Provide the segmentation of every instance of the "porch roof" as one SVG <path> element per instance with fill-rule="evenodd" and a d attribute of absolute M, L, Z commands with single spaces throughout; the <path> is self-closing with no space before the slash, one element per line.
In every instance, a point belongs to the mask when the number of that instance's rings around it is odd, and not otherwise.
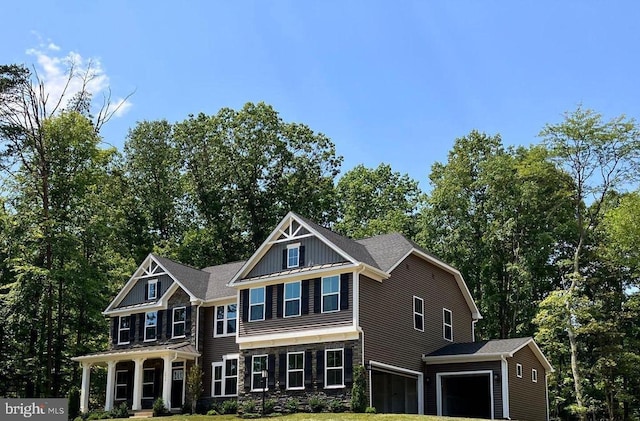
<path fill-rule="evenodd" d="M 104 363 L 110 361 L 121 361 L 132 360 L 136 358 L 159 358 L 165 356 L 173 356 L 177 358 L 194 359 L 200 356 L 193 345 L 188 342 L 160 345 L 135 348 L 118 349 L 95 353 L 74 357 L 71 359 L 74 361 L 90 363 Z"/>

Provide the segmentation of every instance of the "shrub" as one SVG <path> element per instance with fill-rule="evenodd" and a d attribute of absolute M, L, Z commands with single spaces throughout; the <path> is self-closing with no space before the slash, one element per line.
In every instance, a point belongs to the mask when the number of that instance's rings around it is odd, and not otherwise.
<path fill-rule="evenodd" d="M 376 408 L 374 407 L 370 407 L 370 406 L 366 408 L 365 413 L 370 414 L 376 414 L 377 412 Z"/>
<path fill-rule="evenodd" d="M 68 400 L 68 415 L 70 419 L 74 419 L 79 416 L 80 410 L 80 391 L 77 387 L 73 386 L 69 391 Z"/>
<path fill-rule="evenodd" d="M 155 417 L 162 416 L 168 413 L 168 409 L 166 407 L 163 398 L 159 398 L 154 401 L 152 408 L 153 408 L 153 416 Z"/>
<path fill-rule="evenodd" d="M 367 406 L 366 387 L 366 371 L 364 366 L 360 365 L 355 368 L 354 373 L 354 377 L 352 389 L 351 404 L 351 409 L 353 412 L 360 413 L 365 412 Z"/>
<path fill-rule="evenodd" d="M 325 403 L 323 399 L 319 396 L 318 395 L 314 395 L 309 398 L 308 403 L 311 410 L 311 412 L 322 412 L 325 408 Z"/>
<path fill-rule="evenodd" d="M 202 384 L 203 374 L 202 370 L 200 366 L 196 364 L 192 366 L 188 372 L 186 382 L 186 390 L 187 400 L 190 404 L 190 408 L 192 415 L 196 410 L 196 404 L 202 394 L 203 388 Z"/>
<path fill-rule="evenodd" d="M 297 413 L 299 409 L 300 402 L 297 399 L 293 398 L 288 398 L 284 406 L 286 411 L 290 413 Z"/>
<path fill-rule="evenodd" d="M 76 421 L 85 421 L 83 417 L 82 416 L 78 416 L 73 420 Z"/>
<path fill-rule="evenodd" d="M 269 399 L 264 402 L 264 410 L 265 414 L 269 414 L 273 413 L 277 402 L 273 399 Z"/>
<path fill-rule="evenodd" d="M 242 405 L 243 413 L 248 414 L 258 413 L 257 412 L 257 408 L 256 403 L 254 400 L 250 399 L 245 401 L 244 401 Z"/>
<path fill-rule="evenodd" d="M 340 413 L 345 411 L 345 407 L 342 401 L 338 399 L 334 399 L 329 402 L 329 407 L 332 413 Z"/>
<path fill-rule="evenodd" d="M 117 406 L 111 410 L 108 414 L 108 418 L 128 418 L 129 416 L 128 407 L 126 402 L 121 403 L 123 404 Z"/>
<path fill-rule="evenodd" d="M 88 421 L 99 420 L 105 419 L 112 418 L 110 412 L 100 411 L 93 411 L 88 415 L 87 419 Z"/>
<path fill-rule="evenodd" d="M 214 410 L 216 409 L 212 409 L 210 410 L 205 414 L 208 416 L 214 416 L 219 415 L 218 411 Z"/>
<path fill-rule="evenodd" d="M 236 414 L 238 411 L 238 404 L 237 400 L 225 400 L 220 406 L 220 413 L 225 414 Z"/>

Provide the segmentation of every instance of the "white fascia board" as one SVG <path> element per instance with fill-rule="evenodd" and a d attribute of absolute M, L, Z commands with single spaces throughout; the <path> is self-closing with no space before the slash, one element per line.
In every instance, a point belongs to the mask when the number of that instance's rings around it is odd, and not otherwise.
<path fill-rule="evenodd" d="M 154 260 L 151 252 L 143 261 L 136 270 L 133 274 L 121 289 L 114 299 L 110 302 L 106 309 L 102 312 L 105 314 L 114 308 L 126 295 L 132 288 L 137 281 L 140 274 L 143 270 L 143 268 L 150 259 Z"/>
<path fill-rule="evenodd" d="M 392 266 L 388 273 L 390 273 L 402 262 L 410 255 L 414 254 L 431 263 L 452 274 L 458 285 L 471 312 L 473 320 L 478 320 L 483 318 L 460 272 L 453 267 L 438 259 L 415 248 L 412 248 Z"/>
<path fill-rule="evenodd" d="M 158 310 L 166 310 L 168 307 L 168 301 L 171 296 L 175 293 L 180 286 L 176 281 L 167 290 L 163 295 L 158 301 L 147 304 L 134 307 L 125 307 L 125 308 L 109 310 L 110 311 L 105 310 L 102 314 L 106 316 L 126 315 L 143 312 Z"/>
<path fill-rule="evenodd" d="M 227 304 L 235 302 L 237 301 L 236 295 L 232 295 L 234 296 L 221 297 L 206 301 L 202 301 L 202 307 L 211 307 L 216 305 Z"/>
<path fill-rule="evenodd" d="M 555 371 L 553 367 L 547 359 L 533 338 L 523 344 L 512 352 L 509 356 L 513 356 L 517 352 L 526 346 L 529 346 L 532 351 L 536 356 L 543 366 L 547 372 L 553 372 Z"/>
<path fill-rule="evenodd" d="M 74 357 L 70 359 L 77 362 L 94 363 L 105 363 L 109 361 L 127 361 L 136 358 L 147 358 L 145 359 L 158 358 L 168 355 L 174 355 L 175 357 L 188 358 L 194 359 L 201 356 L 201 354 L 196 352 L 195 353 L 169 349 L 148 351 L 143 348 L 139 348 L 124 352 L 107 352 L 97 355 L 89 355 Z"/>
<path fill-rule="evenodd" d="M 282 333 L 246 336 L 238 336 L 236 340 L 240 350 L 258 348 L 305 344 L 352 340 L 359 340 L 359 331 L 351 325 L 344 327 L 295 331 Z"/>
<path fill-rule="evenodd" d="M 494 361 L 498 361 L 505 357 L 510 357 L 510 353 L 490 353 L 492 354 L 462 355 L 429 356 L 423 354 L 422 358 L 423 362 L 428 365 L 455 363 Z"/>
<path fill-rule="evenodd" d="M 356 264 L 344 264 L 346 265 L 334 266 L 326 268 L 322 268 L 290 274 L 284 274 L 275 276 L 243 281 L 230 286 L 240 289 L 245 289 L 245 286 L 262 286 L 273 285 L 281 283 L 284 281 L 288 282 L 292 281 L 303 280 L 318 277 L 314 275 L 329 276 L 336 274 L 344 273 L 345 269 L 352 271 L 360 266 Z"/>

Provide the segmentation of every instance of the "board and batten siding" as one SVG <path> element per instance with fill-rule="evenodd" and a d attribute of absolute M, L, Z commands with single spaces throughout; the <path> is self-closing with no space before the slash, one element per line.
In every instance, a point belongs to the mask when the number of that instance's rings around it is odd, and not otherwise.
<path fill-rule="evenodd" d="M 360 325 L 364 332 L 365 362 L 371 360 L 416 371 L 423 372 L 422 356 L 451 343 L 443 338 L 443 307 L 453 311 L 453 338 L 455 342 L 472 342 L 472 317 L 471 312 L 452 274 L 447 272 L 415 255 L 410 255 L 393 270 L 390 278 L 379 282 L 363 276 L 360 277 Z M 414 329 L 413 296 L 421 297 L 424 301 L 424 332 Z"/>
<path fill-rule="evenodd" d="M 161 274 L 156 277 L 147 277 L 137 280 L 132 288 L 117 306 L 116 308 L 119 308 L 142 303 L 149 301 L 157 301 L 155 300 L 145 300 L 147 282 L 150 280 L 157 280 L 160 287 L 157 298 L 158 299 L 162 296 L 173 283 L 173 279 L 167 274 Z"/>
<path fill-rule="evenodd" d="M 277 285 L 273 285 L 271 298 L 272 300 L 272 318 L 259 321 L 242 322 L 242 293 L 240 294 L 239 313 L 238 319 L 240 336 L 262 335 L 267 334 L 318 329 L 351 325 L 353 322 L 353 273 L 348 273 L 348 283 L 349 287 L 348 294 L 348 308 L 334 312 L 328 313 L 314 313 L 314 279 L 309 280 L 309 313 L 293 317 L 277 317 Z"/>
<path fill-rule="evenodd" d="M 497 419 L 503 418 L 502 387 L 500 380 L 501 376 L 501 361 L 488 361 L 484 362 L 427 365 L 425 379 L 426 383 L 425 392 L 425 400 L 426 404 L 425 413 L 429 415 L 437 415 L 436 373 L 444 374 L 455 372 L 484 371 L 488 370 L 492 371 L 491 379 L 493 390 L 494 418 Z M 498 380 L 495 379 L 495 375 L 498 375 Z M 515 419 L 512 414 L 511 419 Z"/>
<path fill-rule="evenodd" d="M 203 386 L 204 392 L 203 396 L 208 397 L 212 396 L 211 386 L 212 380 L 212 362 L 221 362 L 224 355 L 239 353 L 239 348 L 237 344 L 235 335 L 220 337 L 214 337 L 215 321 L 215 306 L 201 308 L 202 326 L 202 334 L 200 344 L 202 351 Z"/>
<path fill-rule="evenodd" d="M 547 411 L 546 374 L 544 368 L 529 346 L 525 346 L 508 359 L 509 384 L 510 418 L 525 421 L 543 421 L 547 420 Z M 518 363 L 522 365 L 523 371 L 522 379 L 517 377 L 516 366 Z M 532 380 L 532 368 L 537 370 L 538 381 L 534 383 Z"/>
<path fill-rule="evenodd" d="M 283 271 L 283 250 L 290 244 L 300 243 L 304 248 L 305 257 L 303 266 L 305 267 L 331 263 L 335 263 L 346 262 L 345 258 L 341 256 L 323 242 L 316 237 L 307 237 L 299 239 L 295 239 L 285 243 L 279 243 L 272 245 L 268 252 L 262 258 L 252 269 L 245 278 L 251 278 L 275 273 Z"/>

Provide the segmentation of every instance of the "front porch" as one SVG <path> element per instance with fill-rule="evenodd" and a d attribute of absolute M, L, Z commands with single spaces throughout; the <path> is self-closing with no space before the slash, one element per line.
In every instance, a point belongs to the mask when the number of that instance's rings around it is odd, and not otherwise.
<path fill-rule="evenodd" d="M 108 411 L 125 401 L 132 411 L 139 411 L 145 409 L 151 409 L 154 401 L 158 398 L 162 398 L 167 408 L 172 409 L 180 409 L 184 403 L 186 372 L 188 362 L 200 356 L 190 343 L 182 343 L 103 352 L 72 358 L 81 364 L 83 369 L 81 390 L 80 411 L 84 413 L 89 410 L 89 390 L 91 379 L 91 366 L 107 366 L 106 394 L 104 410 Z"/>

